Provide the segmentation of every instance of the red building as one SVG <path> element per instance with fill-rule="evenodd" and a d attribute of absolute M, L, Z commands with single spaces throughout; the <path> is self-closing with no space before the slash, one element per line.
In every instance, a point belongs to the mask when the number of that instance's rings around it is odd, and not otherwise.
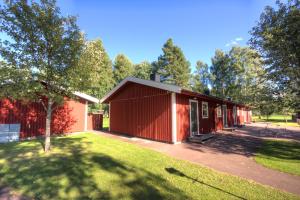
<path fill-rule="evenodd" d="M 15 128 L 14 129 L 18 128 L 18 135 L 21 139 L 24 138 L 40 136 L 45 134 L 45 129 L 46 113 L 44 108 L 42 104 L 38 102 L 32 102 L 16 101 L 8 99 L 2 99 L 0 102 L 0 136 L 4 142 L 11 126 Z M 98 103 L 98 99 L 82 93 L 76 92 L 73 94 L 78 98 L 75 100 L 69 98 L 65 101 L 64 105 L 57 107 L 53 112 L 52 116 L 51 133 L 55 134 L 71 132 L 78 132 L 85 131 L 94 127 L 99 127 L 99 123 L 103 123 L 99 120 L 103 120 L 98 116 L 88 115 L 88 103 Z M 98 123 L 95 122 L 95 119 L 98 119 Z"/>
<path fill-rule="evenodd" d="M 251 110 L 243 105 L 211 96 L 198 93 L 187 90 L 178 86 L 166 84 L 156 81 L 146 80 L 130 77 L 124 80 L 105 96 L 100 102 L 109 104 L 110 124 L 110 131 L 124 134 L 132 136 L 144 138 L 171 143 L 179 142 L 196 135 L 208 133 L 223 129 L 223 127 L 231 127 L 237 125 L 241 125 L 245 123 L 250 123 L 251 119 Z"/>

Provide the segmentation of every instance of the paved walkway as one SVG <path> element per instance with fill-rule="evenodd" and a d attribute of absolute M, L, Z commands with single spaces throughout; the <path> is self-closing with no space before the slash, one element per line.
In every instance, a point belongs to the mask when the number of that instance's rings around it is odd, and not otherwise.
<path fill-rule="evenodd" d="M 256 163 L 252 157 L 255 151 L 261 144 L 262 140 L 262 136 L 259 135 L 261 128 L 252 125 L 238 130 L 232 133 L 224 133 L 217 134 L 217 136 L 203 144 L 184 143 L 175 145 L 152 141 L 137 138 L 133 138 L 102 132 L 95 132 L 104 136 L 113 138 L 140 145 L 169 155 L 176 158 L 186 160 L 215 169 L 216 170 L 228 173 L 234 175 L 253 180 L 259 183 L 300 195 L 300 177 L 266 168 Z"/>

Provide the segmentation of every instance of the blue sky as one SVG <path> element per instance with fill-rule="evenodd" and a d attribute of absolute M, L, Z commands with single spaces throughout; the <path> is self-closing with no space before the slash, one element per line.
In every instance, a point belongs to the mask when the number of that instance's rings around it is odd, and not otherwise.
<path fill-rule="evenodd" d="M 78 23 L 89 39 L 100 38 L 103 42 L 106 49 L 112 59 L 119 53 L 125 53 L 135 64 L 144 60 L 153 61 L 162 53 L 162 46 L 168 38 L 172 38 L 175 44 L 181 47 L 186 57 L 191 63 L 192 68 L 194 68 L 196 61 L 201 60 L 208 64 L 216 49 L 229 50 L 233 44 L 238 44 L 244 47 L 250 37 L 249 30 L 254 26 L 265 6 L 270 5 L 274 6 L 276 0 L 177 0 L 105 0 L 58 0 L 58 4 L 61 8 L 63 14 L 75 15 L 78 16 Z"/>

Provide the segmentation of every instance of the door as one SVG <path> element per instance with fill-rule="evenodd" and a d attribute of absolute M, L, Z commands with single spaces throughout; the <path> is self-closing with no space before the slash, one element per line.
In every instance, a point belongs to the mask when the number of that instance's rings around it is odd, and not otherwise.
<path fill-rule="evenodd" d="M 223 112 L 223 127 L 228 127 L 227 118 L 227 107 L 228 106 L 224 105 L 222 106 L 223 110 L 222 114 Z"/>
<path fill-rule="evenodd" d="M 237 125 L 237 109 L 235 105 L 233 108 L 233 113 L 234 125 Z"/>
<path fill-rule="evenodd" d="M 199 134 L 199 122 L 198 105 L 198 101 L 194 100 L 190 100 L 190 136 L 195 136 L 193 135 Z"/>

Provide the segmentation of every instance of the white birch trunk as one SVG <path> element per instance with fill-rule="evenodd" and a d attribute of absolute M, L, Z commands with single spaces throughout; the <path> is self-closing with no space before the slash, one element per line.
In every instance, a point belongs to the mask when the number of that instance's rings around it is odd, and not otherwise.
<path fill-rule="evenodd" d="M 49 99 L 48 102 L 47 111 L 46 109 L 47 113 L 46 120 L 46 124 L 45 141 L 45 152 L 46 152 L 50 151 L 50 144 L 51 146 L 50 140 L 51 126 L 51 122 L 52 108 L 52 104 L 53 104 L 51 99 Z"/>

